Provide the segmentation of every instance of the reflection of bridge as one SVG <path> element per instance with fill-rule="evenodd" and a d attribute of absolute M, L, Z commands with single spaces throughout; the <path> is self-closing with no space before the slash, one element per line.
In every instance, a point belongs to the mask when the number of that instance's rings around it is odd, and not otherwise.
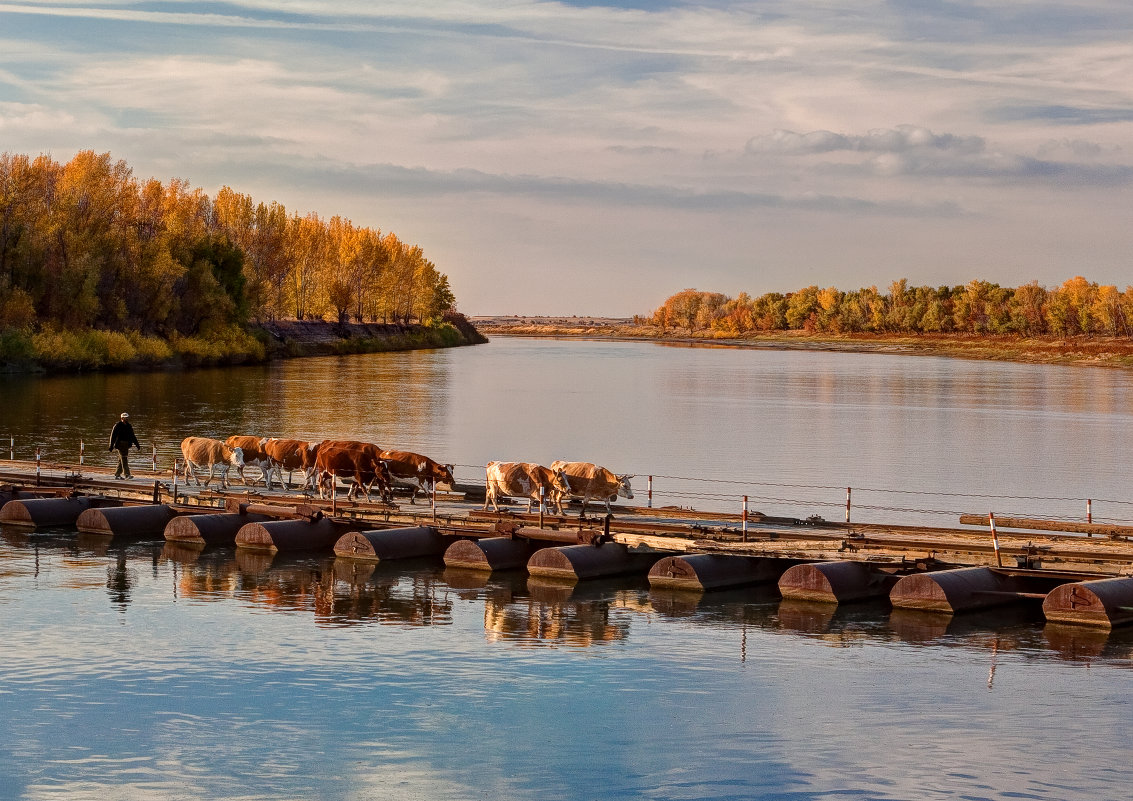
<path fill-rule="evenodd" d="M 871 642 L 898 642 L 906 647 L 941 646 L 988 652 L 994 666 L 996 655 L 1011 652 L 1034 655 L 1053 653 L 1075 661 L 1104 660 L 1126 665 L 1133 646 L 1133 629 L 1114 631 L 1042 622 L 1035 609 L 1013 607 L 953 616 L 891 608 L 883 601 L 837 605 L 783 599 L 773 583 L 696 593 L 651 586 L 641 577 L 615 577 L 570 583 L 530 577 L 523 571 L 490 572 L 445 568 L 439 558 L 377 564 L 323 554 L 275 553 L 223 547 L 189 548 L 173 543 L 120 545 L 102 538 L 78 537 L 58 531 L 38 533 L 6 527 L 0 529 L 0 548 L 62 553 L 61 569 L 106 566 L 105 580 L 70 587 L 106 591 L 112 606 L 126 607 L 139 570 L 163 563 L 173 577 L 173 596 L 202 603 L 235 601 L 250 607 L 309 616 L 320 626 L 392 625 L 414 627 L 452 624 L 457 600 L 483 604 L 484 635 L 489 643 L 522 647 L 611 645 L 629 638 L 633 626 L 660 619 L 681 620 L 718 630 L 723 639 L 733 638 L 737 659 L 745 659 L 751 635 L 801 636 L 835 648 L 858 647 Z"/>
<path fill-rule="evenodd" d="M 668 508 L 619 507 L 615 517 L 484 512 L 468 502 L 466 493 L 437 493 L 429 504 L 414 505 L 313 500 L 288 494 L 189 490 L 160 480 L 128 483 L 85 477 L 72 470 L 43 472 L 42 466 L 10 464 L 0 480 L 35 479 L 39 486 L 9 491 L 0 521 L 30 527 L 75 524 L 79 530 L 109 538 L 163 538 L 199 546 L 233 544 L 242 567 L 238 590 L 260 604 L 311 606 L 326 622 L 367 618 L 423 625 L 450 621 L 451 604 L 434 596 L 426 573 L 386 588 L 386 593 L 339 593 L 334 563 L 295 566 L 290 572 L 267 573 L 262 582 L 248 566 L 274 552 L 320 551 L 358 562 L 388 564 L 397 559 L 444 556 L 448 565 L 489 572 L 522 568 L 534 578 L 575 583 L 615 576 L 646 576 L 651 587 L 701 592 L 772 583 L 787 598 L 837 605 L 882 598 L 898 609 L 950 614 L 1041 603 L 1048 620 L 1107 628 L 1133 620 L 1133 528 L 1053 520 L 1016 519 L 964 516 L 956 528 L 838 522 Z M 544 598 L 529 589 L 532 606 L 523 614 L 510 603 L 486 608 L 485 623 L 494 636 L 581 643 L 611 641 L 625 635 L 609 617 L 609 599 L 590 601 Z"/>

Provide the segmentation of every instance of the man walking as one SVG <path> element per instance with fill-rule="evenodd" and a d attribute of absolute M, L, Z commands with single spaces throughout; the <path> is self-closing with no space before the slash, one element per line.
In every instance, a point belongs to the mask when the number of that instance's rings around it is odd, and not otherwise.
<path fill-rule="evenodd" d="M 118 466 L 115 473 L 115 479 L 132 478 L 128 463 L 128 452 L 131 445 L 140 450 L 140 444 L 128 419 L 128 413 L 122 412 L 119 422 L 114 425 L 111 433 L 109 451 L 118 450 Z"/>

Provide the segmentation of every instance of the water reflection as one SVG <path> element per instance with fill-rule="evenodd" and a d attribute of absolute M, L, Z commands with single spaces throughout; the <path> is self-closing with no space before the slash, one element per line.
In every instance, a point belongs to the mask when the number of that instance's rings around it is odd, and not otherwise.
<path fill-rule="evenodd" d="M 234 433 L 355 438 L 415 450 L 457 465 L 458 480 L 482 480 L 482 465 L 491 459 L 542 461 L 568 457 L 604 463 L 620 471 L 656 475 L 654 503 L 737 509 L 742 493 L 763 513 L 840 518 L 845 486 L 854 487 L 855 519 L 953 524 L 957 513 L 996 504 L 998 513 L 1080 518 L 1085 498 L 1093 498 L 1095 519 L 1128 520 L 1133 510 L 1120 470 L 1098 470 L 1096 454 L 1128 451 L 1133 444 L 1127 398 L 1133 377 L 1123 371 L 867 354 L 665 348 L 649 344 L 506 339 L 475 348 L 303 359 L 273 365 L 145 374 L 95 374 L 75 376 L 11 376 L 0 382 L 1 436 L 15 435 L 18 455 L 30 459 L 38 443 L 48 459 L 76 459 L 80 437 L 86 439 L 88 463 L 111 464 L 103 444 L 111 423 L 128 407 L 144 443 L 157 442 L 160 467 L 169 468 L 185 435 L 224 436 Z M 1028 454 L 1026 469 L 1004 471 L 997 454 L 1021 450 Z M 559 420 L 544 411 L 569 397 L 573 414 Z"/>
<path fill-rule="evenodd" d="M 524 646 L 546 646 L 563 645 L 583 647 L 623 640 L 629 635 L 630 621 L 627 617 L 611 615 L 614 609 L 642 611 L 648 608 L 642 600 L 643 580 L 610 579 L 573 583 L 530 577 L 527 581 L 528 597 L 515 599 L 509 603 L 501 603 L 493 597 L 485 597 L 484 626 L 489 642 L 507 642 Z"/>
<path fill-rule="evenodd" d="M 14 438 L 17 459 L 33 459 L 36 446 L 41 446 L 44 460 L 79 462 L 80 441 L 84 442 L 86 465 L 113 465 L 104 445 L 110 429 L 122 411 L 129 411 L 144 448 L 136 461 L 143 467 L 151 457 L 151 443 L 157 447 L 159 469 L 170 468 L 185 435 L 224 438 L 235 433 L 313 439 L 345 437 L 369 440 L 383 445 L 437 453 L 441 461 L 451 461 L 436 422 L 446 419 L 450 377 L 449 355 L 445 350 L 415 352 L 303 359 L 268 365 L 147 373 L 98 373 L 69 376 L 9 376 L 0 383 L 0 409 L 4 410 L 0 453 L 7 459 L 10 437 Z"/>
<path fill-rule="evenodd" d="M 1012 606 L 956 616 L 889 608 L 884 601 L 838 605 L 781 600 L 773 584 L 704 593 L 650 588 L 643 577 L 624 577 L 582 582 L 559 582 L 512 571 L 497 573 L 449 569 L 434 558 L 381 564 L 310 554 L 279 554 L 221 547 L 200 549 L 174 543 L 109 547 L 107 538 L 7 528 L 0 530 L 0 582 L 48 574 L 60 587 L 76 593 L 101 587 L 112 609 L 122 613 L 135 602 L 145 566 L 155 585 L 170 587 L 171 599 L 209 603 L 235 602 L 253 609 L 310 616 L 319 627 L 390 625 L 409 627 L 449 626 L 453 624 L 457 604 L 482 605 L 483 632 L 488 642 L 524 647 L 566 646 L 580 648 L 623 642 L 652 617 L 686 621 L 711 629 L 742 630 L 741 660 L 749 632 L 804 637 L 811 641 L 843 648 L 885 643 L 917 648 L 959 648 L 996 654 L 1052 654 L 1065 661 L 1133 663 L 1133 629 L 1102 630 L 1045 623 L 1038 606 Z"/>

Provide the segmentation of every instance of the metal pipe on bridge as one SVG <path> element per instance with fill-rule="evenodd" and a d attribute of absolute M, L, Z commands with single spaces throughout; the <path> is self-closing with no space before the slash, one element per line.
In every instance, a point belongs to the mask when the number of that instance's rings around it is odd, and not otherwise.
<path fill-rule="evenodd" d="M 113 537 L 161 538 L 169 522 L 179 515 L 179 511 L 168 505 L 162 504 L 145 504 L 143 505 L 93 508 L 83 511 L 76 520 L 75 525 L 80 532 Z"/>
<path fill-rule="evenodd" d="M 341 536 L 335 543 L 333 549 L 336 556 L 375 562 L 442 555 L 451 541 L 431 526 L 418 526 L 398 528 L 349 532 Z"/>
<path fill-rule="evenodd" d="M 834 604 L 878 598 L 888 595 L 898 580 L 898 576 L 862 562 L 833 561 L 793 565 L 783 573 L 777 585 L 784 598 Z"/>
<path fill-rule="evenodd" d="M 627 546 L 616 543 L 606 543 L 599 546 L 591 545 L 578 545 L 546 548 L 536 551 L 528 561 L 527 568 L 530 575 L 561 579 L 579 580 L 634 573 L 646 573 L 657 559 L 657 553 L 632 553 Z"/>
<path fill-rule="evenodd" d="M 950 614 L 1045 598 L 1046 592 L 1030 592 L 1034 587 L 1020 577 L 985 567 L 972 567 L 937 571 L 904 576 L 895 583 L 890 593 L 890 601 L 895 608 L 945 613 Z"/>
<path fill-rule="evenodd" d="M 280 551 L 320 550 L 329 552 L 346 530 L 341 524 L 337 524 L 326 518 L 310 521 L 301 519 L 289 520 L 275 520 L 247 523 L 236 533 L 235 544 L 239 549 L 258 550 L 273 552 Z"/>
<path fill-rule="evenodd" d="M 714 554 L 686 554 L 666 556 L 657 561 L 648 572 L 648 580 L 652 588 L 658 588 L 702 591 L 776 581 L 793 562 L 787 560 Z"/>
<path fill-rule="evenodd" d="M 262 515 L 229 512 L 223 513 L 189 514 L 172 518 L 164 528 L 163 535 L 167 542 L 198 547 L 210 545 L 234 545 L 238 531 L 248 523 L 269 521 L 273 518 Z"/>
<path fill-rule="evenodd" d="M 0 508 L 0 523 L 15 526 L 35 528 L 54 526 L 73 526 L 83 512 L 92 507 L 120 505 L 120 502 L 81 496 L 64 498 L 36 498 L 24 500 L 19 499 L 10 501 Z"/>
<path fill-rule="evenodd" d="M 1104 628 L 1133 623 L 1133 578 L 1127 577 L 1113 578 L 1064 584 L 1054 588 L 1047 596 L 1043 604 L 1043 613 L 1049 621 Z"/>
<path fill-rule="evenodd" d="M 487 537 L 476 540 L 462 539 L 452 543 L 444 553 L 444 561 L 447 567 L 489 571 L 518 569 L 526 566 L 536 546 L 531 541 L 509 537 Z"/>

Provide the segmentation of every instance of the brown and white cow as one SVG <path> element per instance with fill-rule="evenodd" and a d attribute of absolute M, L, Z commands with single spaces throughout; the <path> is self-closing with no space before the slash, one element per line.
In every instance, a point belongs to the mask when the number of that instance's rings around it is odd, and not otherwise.
<path fill-rule="evenodd" d="M 429 494 L 437 483 L 454 484 L 453 465 L 443 465 L 425 456 L 406 451 L 382 450 L 381 457 L 386 464 L 394 483 L 402 483 L 412 486 L 411 503 L 415 503 L 415 497 L 418 490 Z"/>
<path fill-rule="evenodd" d="M 192 478 L 196 481 L 197 486 L 201 486 L 201 481 L 196 475 L 196 471 L 208 468 L 209 476 L 203 485 L 207 487 L 213 478 L 215 469 L 219 469 L 221 487 L 228 488 L 227 473 L 231 467 L 241 468 L 243 464 L 243 453 L 239 447 L 233 448 L 218 440 L 201 437 L 186 437 L 181 444 L 181 450 L 185 461 L 184 476 L 186 483 Z"/>
<path fill-rule="evenodd" d="M 340 440 L 328 441 L 318 444 L 315 464 L 317 473 L 320 498 L 332 496 L 335 491 L 335 482 L 337 478 L 349 479 L 353 482 L 346 497 L 351 501 L 361 489 L 369 501 L 371 488 L 376 484 L 382 499 L 388 502 L 392 499 L 390 473 L 381 457 L 381 450 L 377 445 L 361 442 Z"/>
<path fill-rule="evenodd" d="M 309 487 L 313 489 L 316 475 L 315 466 L 315 460 L 319 444 L 295 439 L 280 439 L 272 438 L 265 443 L 264 448 L 274 467 L 278 470 L 282 482 L 282 469 L 287 469 L 289 473 L 286 486 L 290 486 L 292 476 L 294 472 L 301 471 L 304 475 L 304 491 Z"/>
<path fill-rule="evenodd" d="M 552 470 L 562 470 L 570 487 L 569 496 L 582 498 L 582 513 L 591 499 L 599 499 L 605 502 L 607 512 L 611 512 L 610 500 L 619 496 L 632 500 L 633 496 L 630 480 L 634 475 L 618 475 L 603 467 L 591 463 L 556 460 L 551 465 Z"/>
<path fill-rule="evenodd" d="M 281 472 L 274 465 L 265 447 L 269 439 L 244 435 L 235 435 L 227 438 L 224 443 L 230 448 L 240 448 L 243 454 L 243 465 L 236 469 L 246 487 L 249 483 L 248 479 L 244 472 L 247 467 L 254 467 L 260 471 L 260 480 L 264 480 L 265 488 L 270 491 L 272 487 L 272 473 L 278 473 L 281 488 L 283 484 Z M 257 480 L 251 482 L 254 487 Z"/>
<path fill-rule="evenodd" d="M 501 496 L 524 497 L 528 499 L 528 512 L 531 512 L 533 502 L 554 503 L 558 514 L 562 514 L 561 497 L 570 492 L 570 487 L 565 476 L 561 470 L 555 470 L 533 463 L 489 462 L 486 467 L 486 497 L 483 509 L 487 510 L 490 501 L 494 510 L 498 511 L 497 499 Z"/>

